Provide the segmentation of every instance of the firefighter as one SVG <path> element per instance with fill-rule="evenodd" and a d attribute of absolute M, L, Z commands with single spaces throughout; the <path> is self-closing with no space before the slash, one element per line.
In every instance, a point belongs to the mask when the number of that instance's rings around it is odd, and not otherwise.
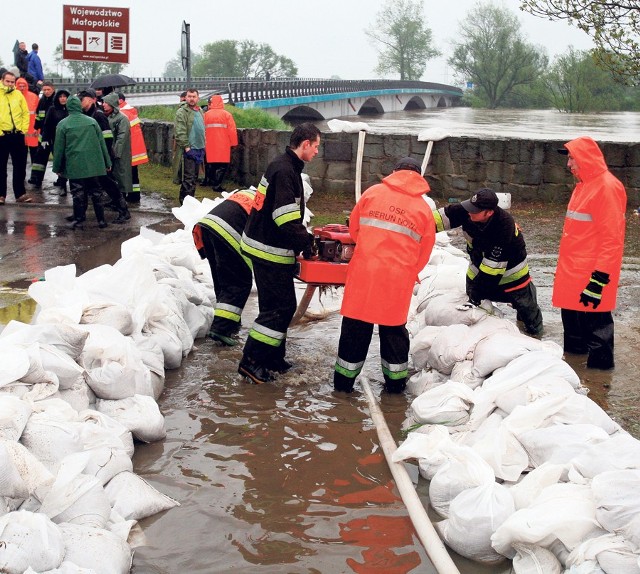
<path fill-rule="evenodd" d="M 588 137 L 580 137 L 565 144 L 559 152 L 568 155 L 567 167 L 578 181 L 569 201 L 559 248 L 558 260 L 553 289 L 552 304 L 560 308 L 564 332 L 564 352 L 588 355 L 586 367 L 605 370 L 614 368 L 614 324 L 611 311 L 615 308 L 624 247 L 625 227 L 625 214 L 627 199 L 624 186 L 608 169 L 601 151 L 596 142 Z"/>
<path fill-rule="evenodd" d="M 205 127 L 206 155 L 205 179 L 212 187 L 213 191 L 221 192 L 225 190 L 222 186 L 231 158 L 231 148 L 238 144 L 236 125 L 233 116 L 224 107 L 222 96 L 215 94 L 209 100 L 209 107 L 204 116 Z"/>
<path fill-rule="evenodd" d="M 139 204 L 141 193 L 138 169 L 138 166 L 149 162 L 141 124 L 137 109 L 126 102 L 126 98 L 124 94 L 120 92 L 118 94 L 120 112 L 124 114 L 129 120 L 130 124 L 131 143 L 132 159 L 131 157 L 132 189 L 125 194 L 126 201 L 131 204 Z"/>
<path fill-rule="evenodd" d="M 240 329 L 242 312 L 250 293 L 253 282 L 251 261 L 241 251 L 241 239 L 255 196 L 255 190 L 238 190 L 218 204 L 193 227 L 194 242 L 201 256 L 208 260 L 211 270 L 216 300 L 213 322 L 208 336 L 222 345 L 234 346 L 238 343 L 234 337 Z"/>
<path fill-rule="evenodd" d="M 337 357 L 334 373 L 334 387 L 335 391 L 352 392 L 355 380 L 364 364 L 372 336 L 374 324 L 379 324 L 380 350 L 385 391 L 398 394 L 405 390 L 408 373 L 409 337 L 406 324 L 412 292 L 419 273 L 428 262 L 435 240 L 435 226 L 433 214 L 422 196 L 430 191 L 429 185 L 421 174 L 421 163 L 407 156 L 396 164 L 393 172 L 380 183 L 369 188 L 358 201 L 349 218 L 349 233 L 357 245 L 348 268 L 341 311 L 343 317 Z"/>
<path fill-rule="evenodd" d="M 522 322 L 526 333 L 539 338 L 543 331 L 543 317 L 537 302 L 537 293 L 529 272 L 525 240 L 521 231 L 510 214 L 498 206 L 498 197 L 492 189 L 484 188 L 479 190 L 468 200 L 442 208 L 434 212 L 438 232 L 461 226 L 467 242 L 467 252 L 471 258 L 466 277 L 466 290 L 469 300 L 462 308 L 470 309 L 479 305 L 483 299 L 508 303 L 517 311 L 517 320 Z"/>
<path fill-rule="evenodd" d="M 304 123 L 294 128 L 286 151 L 270 163 L 258 187 L 248 221 L 242 237 L 242 250 L 251 259 L 258 293 L 259 313 L 249 333 L 238 369 L 239 373 L 258 384 L 274 379 L 270 371 L 285 372 L 292 367 L 285 359 L 287 330 L 297 306 L 294 285 L 296 256 L 302 252 L 305 259 L 313 256 L 312 237 L 303 224 L 305 205 L 303 183 L 301 175 L 305 162 L 311 161 L 317 154 L 320 143 L 320 130 L 312 123 Z"/>

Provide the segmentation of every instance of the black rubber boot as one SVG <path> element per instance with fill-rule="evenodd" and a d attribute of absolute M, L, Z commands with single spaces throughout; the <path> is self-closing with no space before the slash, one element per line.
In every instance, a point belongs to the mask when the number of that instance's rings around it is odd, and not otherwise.
<path fill-rule="evenodd" d="M 238 368 L 238 373 L 249 379 L 256 384 L 262 384 L 273 380 L 274 378 L 272 374 L 267 369 L 261 365 L 259 365 L 250 359 L 243 356 Z"/>
<path fill-rule="evenodd" d="M 100 202 L 100 198 L 93 198 L 92 201 L 94 210 L 98 223 L 98 227 L 102 229 L 107 227 L 108 224 L 105 222 L 104 207 Z"/>

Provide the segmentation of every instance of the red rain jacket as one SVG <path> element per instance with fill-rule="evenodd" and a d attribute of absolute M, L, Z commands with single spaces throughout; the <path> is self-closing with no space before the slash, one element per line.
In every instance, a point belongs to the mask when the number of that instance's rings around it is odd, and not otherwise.
<path fill-rule="evenodd" d="M 138 114 L 137 109 L 125 102 L 123 106 L 119 108 L 120 112 L 124 114 L 128 118 L 130 125 L 131 152 L 132 156 L 131 165 L 136 166 L 149 162 L 141 124 Z"/>
<path fill-rule="evenodd" d="M 597 270 L 608 274 L 611 282 L 604 287 L 601 302 L 595 312 L 604 312 L 614 310 L 623 254 L 625 231 L 625 214 L 627 199 L 623 184 L 609 172 L 602 153 L 596 142 L 588 137 L 581 137 L 564 144 L 578 165 L 578 182 L 569 201 L 559 248 L 558 261 L 554 283 L 552 300 L 553 306 L 571 310 L 593 312 L 593 308 L 582 305 L 578 299 L 590 280 L 592 272 Z"/>
<path fill-rule="evenodd" d="M 206 163 L 230 163 L 230 149 L 238 144 L 236 125 L 232 115 L 225 110 L 222 98 L 218 95 L 213 95 L 208 110 L 204 115 L 206 147 Z"/>
<path fill-rule="evenodd" d="M 425 179 L 416 172 L 409 170 L 399 170 L 384 178 L 381 184 L 374 185 L 365 192 L 351 213 L 349 231 L 356 244 L 354 255 L 349 264 L 341 312 L 344 316 L 375 324 L 390 326 L 406 324 L 413 289 L 419 273 L 428 262 L 435 240 L 435 222 L 431 209 L 422 196 L 431 190 Z"/>
<path fill-rule="evenodd" d="M 38 133 L 35 129 L 34 126 L 36 119 L 36 111 L 39 101 L 39 97 L 29 90 L 28 82 L 23 78 L 18 78 L 16 81 L 16 87 L 22 94 L 25 98 L 29 112 L 29 125 L 27 133 L 25 135 L 25 144 L 29 147 L 37 147 L 39 143 Z"/>

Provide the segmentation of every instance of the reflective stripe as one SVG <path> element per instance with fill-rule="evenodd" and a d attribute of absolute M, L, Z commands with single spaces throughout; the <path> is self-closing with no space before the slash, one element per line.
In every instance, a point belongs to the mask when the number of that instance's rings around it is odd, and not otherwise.
<path fill-rule="evenodd" d="M 592 221 L 592 215 L 588 213 L 582 213 L 580 212 L 567 210 L 566 214 L 566 218 L 568 219 L 572 219 L 580 221 Z"/>
<path fill-rule="evenodd" d="M 393 364 L 389 363 L 384 360 L 381 360 L 382 369 L 384 375 L 393 380 L 405 379 L 408 375 L 408 362 L 400 364 Z"/>
<path fill-rule="evenodd" d="M 478 268 L 474 265 L 475 264 L 470 263 L 466 274 L 468 278 L 473 280 L 477 275 L 479 272 Z"/>
<path fill-rule="evenodd" d="M 138 160 L 148 159 L 148 156 L 146 152 L 143 153 L 132 155 L 132 163 Z"/>
<path fill-rule="evenodd" d="M 130 126 L 133 127 L 136 125 L 140 124 L 140 120 L 139 117 L 136 117 L 136 118 L 130 121 Z"/>
<path fill-rule="evenodd" d="M 601 299 L 602 294 L 591 291 L 589 289 L 585 288 L 586 289 L 582 292 L 586 295 L 591 297 L 595 299 Z"/>
<path fill-rule="evenodd" d="M 274 347 L 280 346 L 286 335 L 286 333 L 279 332 L 264 326 L 257 323 L 255 323 L 249 333 L 249 336 L 255 340 Z"/>
<path fill-rule="evenodd" d="M 132 192 L 136 193 L 140 193 L 141 189 L 141 187 L 139 183 L 137 184 L 132 184 Z"/>
<path fill-rule="evenodd" d="M 378 219 L 370 218 L 361 218 L 360 222 L 361 226 L 369 226 L 400 233 L 406 235 L 419 243 L 423 237 L 418 233 L 411 230 L 405 226 L 390 222 L 382 221 Z"/>
<path fill-rule="evenodd" d="M 227 319 L 236 322 L 240 322 L 241 318 L 242 309 L 238 307 L 222 303 L 216 305 L 214 312 L 214 316 Z"/>
<path fill-rule="evenodd" d="M 511 268 L 506 270 L 504 277 L 506 278 L 518 273 L 520 271 L 524 270 L 528 273 L 528 263 L 526 259 L 524 259 L 521 263 Z"/>
<path fill-rule="evenodd" d="M 113 138 L 113 133 L 110 129 L 108 130 L 103 130 L 102 132 L 104 139 Z"/>
<path fill-rule="evenodd" d="M 261 243 L 250 238 L 243 234 L 241 243 L 241 247 L 243 251 L 258 258 L 280 264 L 295 264 L 295 254 L 293 250 L 271 246 Z"/>
<path fill-rule="evenodd" d="M 252 270 L 252 262 L 243 254 L 241 244 L 242 238 L 238 232 L 229 224 L 224 220 L 217 216 L 212 214 L 208 214 L 199 221 L 199 224 L 204 225 L 216 233 L 230 245 L 234 249 L 247 265 Z"/>
<path fill-rule="evenodd" d="M 483 258 L 480 264 L 479 270 L 483 272 L 495 276 L 499 275 L 503 275 L 506 269 L 508 261 L 502 261 L 498 262 L 485 258 Z"/>
<path fill-rule="evenodd" d="M 204 127 L 209 128 L 225 128 L 225 130 L 228 126 L 227 124 L 221 123 L 210 123 L 212 124 L 208 124 Z"/>
<path fill-rule="evenodd" d="M 441 208 L 433 212 L 434 217 L 436 224 L 436 232 L 441 232 L 446 230 L 451 229 L 450 219 L 445 214 L 444 208 Z"/>
<path fill-rule="evenodd" d="M 351 363 L 342 359 L 338 357 L 335 364 L 334 369 L 337 373 L 341 374 L 346 377 L 350 378 L 355 379 L 361 371 L 365 361 L 363 361 L 356 363 Z"/>
<path fill-rule="evenodd" d="M 519 280 L 529 274 L 529 269 L 526 259 L 524 262 L 513 268 L 507 271 L 499 283 L 501 285 L 505 285 Z"/>
<path fill-rule="evenodd" d="M 274 222 L 277 226 L 281 226 L 285 223 L 296 220 L 301 219 L 300 208 L 296 203 L 292 203 L 278 208 L 273 211 L 272 216 Z"/>
<path fill-rule="evenodd" d="M 32 171 L 37 171 L 44 172 L 46 168 L 45 169 L 45 165 L 41 164 L 34 164 L 36 163 L 32 164 Z"/>

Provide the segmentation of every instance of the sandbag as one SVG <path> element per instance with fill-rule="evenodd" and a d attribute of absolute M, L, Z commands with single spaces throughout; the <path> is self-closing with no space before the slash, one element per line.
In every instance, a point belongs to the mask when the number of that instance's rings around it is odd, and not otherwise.
<path fill-rule="evenodd" d="M 132 551 L 129 545 L 117 535 L 105 529 L 99 529 L 70 524 L 61 524 L 60 529 L 64 541 L 65 553 L 65 560 L 73 563 L 81 567 L 92 569 L 98 574 L 126 574 L 130 571 L 133 557 Z"/>
<path fill-rule="evenodd" d="M 593 478 L 603 472 L 617 470 L 640 469 L 640 442 L 624 430 L 611 436 L 606 440 L 590 445 L 571 460 L 573 467 L 585 478 Z"/>
<path fill-rule="evenodd" d="M 178 501 L 161 493 L 141 477 L 131 472 L 122 472 L 115 476 L 105 487 L 105 491 L 114 510 L 126 519 L 140 520 L 179 505 Z"/>
<path fill-rule="evenodd" d="M 566 469 L 564 465 L 554 464 L 545 462 L 521 478 L 521 480 L 510 488 L 514 501 L 516 510 L 529 507 L 543 490 L 548 486 L 553 484 L 557 484 L 566 473 Z"/>
<path fill-rule="evenodd" d="M 582 572 L 579 568 L 584 565 L 594 564 L 594 573 L 599 566 L 607 574 L 640 574 L 640 559 L 637 553 L 634 553 L 623 536 L 607 533 L 607 534 L 586 540 L 570 553 L 567 559 L 568 572 Z"/>
<path fill-rule="evenodd" d="M 132 315 L 126 306 L 116 303 L 104 302 L 102 303 L 95 303 L 84 307 L 80 323 L 83 324 L 98 324 L 112 327 L 124 335 L 131 335 L 135 329 Z"/>
<path fill-rule="evenodd" d="M 143 442 L 152 442 L 164 439 L 166 435 L 164 424 L 164 418 L 159 409 L 158 405 L 152 397 L 140 395 L 118 400 L 107 400 L 97 399 L 95 409 L 113 418 L 131 431 L 134 437 Z"/>
<path fill-rule="evenodd" d="M 0 371 L 0 388 L 19 380 L 28 372 L 30 365 L 30 360 L 27 350 L 22 346 L 3 342 L 3 345 L 0 349 L 0 363 L 3 367 Z"/>
<path fill-rule="evenodd" d="M 411 411 L 418 422 L 453 426 L 463 424 L 469 419 L 469 411 L 474 399 L 473 391 L 465 385 L 451 381 L 447 382 L 429 390 L 414 399 L 411 404 Z"/>
<path fill-rule="evenodd" d="M 65 547 L 62 533 L 58 526 L 43 514 L 23 511 L 17 511 L 6 514 L 0 518 L 0 564 L 0 571 L 6 574 L 23 574 L 30 566 L 39 573 L 56 568 L 61 564 L 65 554 Z"/>
<path fill-rule="evenodd" d="M 81 353 L 88 334 L 76 325 L 60 323 L 50 323 L 32 325 L 13 320 L 8 323 L 0 334 L 3 344 L 10 341 L 14 343 L 28 345 L 34 342 L 51 345 L 75 360 Z"/>
<path fill-rule="evenodd" d="M 54 476 L 31 452 L 18 442 L 4 440 L 0 442 L 0 496 L 18 499 L 25 499 L 34 494 L 41 498 L 54 481 Z"/>
<path fill-rule="evenodd" d="M 516 555 L 513 560 L 513 574 L 561 574 L 565 571 L 562 565 L 552 552 L 539 546 L 521 543 L 514 543 L 513 547 L 516 552 Z"/>
<path fill-rule="evenodd" d="M 30 403 L 12 395 L 6 394 L 0 394 L 0 439 L 16 441 L 19 439 L 28 420 L 31 414 L 32 410 Z"/>

